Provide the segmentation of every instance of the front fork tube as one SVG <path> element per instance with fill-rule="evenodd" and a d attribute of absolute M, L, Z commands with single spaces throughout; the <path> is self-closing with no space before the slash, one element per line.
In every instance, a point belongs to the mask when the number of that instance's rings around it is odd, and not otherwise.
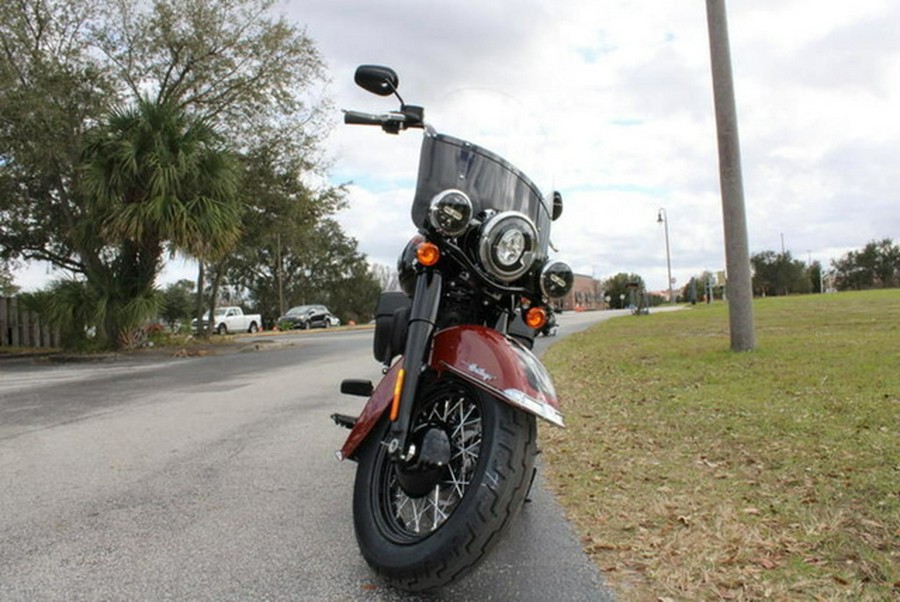
<path fill-rule="evenodd" d="M 397 379 L 390 415 L 391 425 L 387 444 L 389 453 L 392 457 L 407 461 L 412 460 L 416 453 L 414 446 L 406 447 L 411 417 L 421 375 L 428 361 L 442 290 L 442 275 L 439 271 L 425 270 L 418 274 L 411 310 L 402 370 Z"/>

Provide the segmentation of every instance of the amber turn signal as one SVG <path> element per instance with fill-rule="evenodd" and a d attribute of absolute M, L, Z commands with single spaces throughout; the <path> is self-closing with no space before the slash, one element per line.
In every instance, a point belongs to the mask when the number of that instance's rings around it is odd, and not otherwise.
<path fill-rule="evenodd" d="M 402 393 L 403 383 L 405 376 L 405 372 L 401 367 L 398 372 L 394 387 L 392 403 L 390 413 L 390 420 L 395 421 L 397 420 L 399 413 L 400 398 Z"/>
<path fill-rule="evenodd" d="M 440 258 L 440 250 L 435 244 L 428 242 L 423 242 L 417 247 L 416 254 L 417 259 L 422 266 L 430 267 L 436 264 Z"/>
<path fill-rule="evenodd" d="M 547 313 L 545 309 L 541 307 L 530 307 L 525 314 L 525 321 L 528 326 L 533 329 L 541 329 L 547 322 Z"/>

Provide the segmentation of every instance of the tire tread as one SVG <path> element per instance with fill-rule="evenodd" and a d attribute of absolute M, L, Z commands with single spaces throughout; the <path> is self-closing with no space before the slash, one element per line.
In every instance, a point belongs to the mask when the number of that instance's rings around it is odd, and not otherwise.
<path fill-rule="evenodd" d="M 536 451 L 536 429 L 534 417 L 496 401 L 491 401 L 499 406 L 499 424 L 497 429 L 496 456 L 493 467 L 488 467 L 504 480 L 513 479 L 511 486 L 501 487 L 502 493 L 495 487 L 487 487 L 489 492 L 475 506 L 472 513 L 455 526 L 464 539 L 452 550 L 447 550 L 442 554 L 431 554 L 433 560 L 424 562 L 414 570 L 400 574 L 392 571 L 388 573 L 381 567 L 369 562 L 389 584 L 404 590 L 418 592 L 432 591 L 463 577 L 477 567 L 502 538 L 523 504 L 529 488 Z M 485 487 L 483 482 L 478 487 Z"/>

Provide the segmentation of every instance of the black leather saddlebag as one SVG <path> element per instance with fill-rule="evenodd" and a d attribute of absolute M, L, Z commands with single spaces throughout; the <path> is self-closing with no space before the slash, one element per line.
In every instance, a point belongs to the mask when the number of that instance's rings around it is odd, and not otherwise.
<path fill-rule="evenodd" d="M 405 345 L 411 301 L 403 292 L 387 292 L 381 294 L 376 307 L 375 316 L 376 321 L 373 348 L 373 353 L 376 360 L 388 365 L 396 356 L 403 354 Z"/>

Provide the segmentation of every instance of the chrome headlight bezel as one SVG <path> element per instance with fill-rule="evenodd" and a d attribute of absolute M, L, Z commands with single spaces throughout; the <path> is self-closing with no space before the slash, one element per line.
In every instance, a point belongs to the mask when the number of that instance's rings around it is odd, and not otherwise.
<path fill-rule="evenodd" d="M 574 273 L 571 267 L 566 263 L 562 261 L 555 260 L 547 263 L 542 269 L 539 280 L 541 292 L 548 298 L 562 298 L 571 291 L 574 283 Z"/>
<path fill-rule="evenodd" d="M 456 237 L 464 233 L 468 228 L 473 216 L 473 205 L 471 200 L 463 191 L 456 189 L 446 189 L 435 195 L 430 202 L 428 213 L 428 220 L 432 227 L 441 234 L 448 237 Z"/>
<path fill-rule="evenodd" d="M 524 214 L 514 211 L 505 211 L 490 217 L 482 228 L 478 248 L 480 263 L 491 275 L 504 282 L 511 282 L 523 276 L 532 266 L 536 256 L 538 241 L 537 230 L 533 222 Z M 510 255 L 504 259 L 503 253 Z"/>

